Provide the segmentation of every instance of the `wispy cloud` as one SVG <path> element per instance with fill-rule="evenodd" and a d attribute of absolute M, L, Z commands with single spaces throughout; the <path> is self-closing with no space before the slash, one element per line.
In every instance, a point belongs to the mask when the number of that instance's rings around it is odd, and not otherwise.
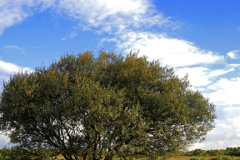
<path fill-rule="evenodd" d="M 232 59 L 237 59 L 238 57 L 237 53 L 240 52 L 240 50 L 233 50 L 235 51 L 228 52 L 227 55 L 229 57 Z"/>
<path fill-rule="evenodd" d="M 24 53 L 25 49 L 25 48 L 20 47 L 13 45 L 3 45 L 2 49 L 9 52 L 10 51 L 21 51 L 21 53 Z"/>
<path fill-rule="evenodd" d="M 207 87 L 207 89 L 213 90 L 211 92 L 203 94 L 205 95 L 205 96 L 210 98 L 211 102 L 212 102 L 216 105 L 232 105 L 236 104 L 236 105 L 240 104 L 240 99 L 239 101 L 240 94 L 239 90 L 240 86 L 240 77 L 237 77 L 235 78 L 226 79 L 228 78 L 221 78 L 220 80 L 213 84 Z"/>
<path fill-rule="evenodd" d="M 61 38 L 61 40 L 65 40 L 67 38 Z"/>
<path fill-rule="evenodd" d="M 189 79 L 192 86 L 195 87 L 203 87 L 208 85 L 212 83 L 214 78 L 218 77 L 227 73 L 231 72 L 235 70 L 235 68 L 233 67 L 229 69 L 218 69 L 212 70 L 208 68 L 204 67 L 196 67 L 188 68 L 190 67 L 186 67 L 182 68 L 177 68 L 176 70 L 176 74 L 181 78 L 183 78 L 187 72 L 189 76 L 188 79 Z"/>
<path fill-rule="evenodd" d="M 210 51 L 203 50 L 197 47 L 191 42 L 180 39 L 169 38 L 165 35 L 156 33 L 140 32 L 137 33 L 133 31 L 127 32 L 123 35 L 121 34 L 118 39 L 110 39 L 116 42 L 116 46 L 120 49 L 124 51 L 124 53 L 129 53 L 131 50 L 136 51 L 140 49 L 139 55 L 145 55 L 151 60 L 155 59 L 160 59 L 161 64 L 166 65 L 166 64 L 174 67 L 189 66 L 199 64 L 209 64 L 223 61 L 225 57 L 218 54 Z M 108 40 L 105 37 L 101 43 Z"/>
<path fill-rule="evenodd" d="M 77 33 L 74 32 L 70 34 L 70 38 L 73 38 L 77 36 Z"/>
<path fill-rule="evenodd" d="M 57 10 L 62 13 L 62 12 L 74 19 L 79 20 L 79 26 L 87 30 L 91 30 L 93 28 L 97 28 L 96 32 L 100 33 L 104 31 L 110 33 L 115 32 L 119 32 L 126 29 L 130 27 L 139 28 L 145 26 L 150 27 L 156 25 L 160 27 L 164 25 L 168 27 L 175 29 L 179 27 L 180 23 L 171 21 L 169 16 L 165 18 L 163 14 L 156 11 L 152 2 L 148 0 L 101 0 L 103 1 L 95 0 L 82 1 L 80 0 L 63 0 L 59 1 L 53 0 L 14 0 L 12 1 L 1 1 L 0 4 L 1 13 L 0 14 L 0 35 L 2 34 L 3 30 L 13 25 L 21 22 L 27 17 L 37 11 L 30 10 L 33 8 L 40 8 L 40 12 L 47 8 L 51 7 Z M 23 5 L 25 9 L 23 9 Z"/>
<path fill-rule="evenodd" d="M 230 106 L 223 109 L 217 111 L 217 114 L 218 118 L 216 121 L 216 128 L 209 132 L 204 143 L 195 143 L 189 150 L 204 148 L 205 150 L 216 149 L 226 149 L 226 147 L 238 147 L 240 142 L 240 125 L 239 127 L 240 119 L 240 106 L 239 106 L 234 107 Z"/>
<path fill-rule="evenodd" d="M 17 4 L 15 5 L 16 4 L 10 5 L 12 4 L 7 3 L 7 1 L 1 1 L 0 4 L 0 11 L 1 9 L 0 16 L 0 36 L 3 33 L 4 29 L 8 28 L 9 27 L 14 25 L 15 24 L 20 22 L 28 16 L 28 14 L 23 11 L 21 7 L 22 6 L 17 6 Z M 15 1 L 11 2 L 14 3 L 14 2 Z"/>
<path fill-rule="evenodd" d="M 12 0 L 10 1 L 0 1 L 0 11 L 1 9 L 0 16 L 0 35 L 2 35 L 2 34 L 5 29 L 21 22 L 28 17 L 28 16 L 33 14 L 33 11 L 28 9 L 30 8 L 35 7 L 39 5 L 42 5 L 39 7 L 41 11 L 51 6 L 55 3 L 56 0 Z M 28 8 L 27 10 L 24 10 L 23 7 Z"/>
<path fill-rule="evenodd" d="M 152 27 L 150 26 L 156 25 L 161 26 L 166 25 L 176 28 L 179 26 L 179 23 L 174 23 L 168 16 L 167 18 L 161 13 L 156 12 L 153 8 L 152 2 L 148 0 L 124 0 L 120 1 L 116 0 L 105 0 L 101 1 L 95 0 L 82 1 L 74 0 L 61 0 L 58 6 L 58 10 L 62 10 L 67 15 L 76 19 L 80 20 L 79 26 L 81 26 L 85 29 L 91 30 L 92 27 L 98 28 L 98 32 L 104 31 L 109 33 L 116 32 L 120 32 L 130 27 L 139 28 L 145 26 Z"/>

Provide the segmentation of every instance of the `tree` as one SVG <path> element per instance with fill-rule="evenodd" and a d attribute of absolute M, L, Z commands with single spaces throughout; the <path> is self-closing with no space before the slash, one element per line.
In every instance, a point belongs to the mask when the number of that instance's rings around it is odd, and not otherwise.
<path fill-rule="evenodd" d="M 150 152 L 161 153 L 178 151 L 186 148 L 198 139 L 203 140 L 208 131 L 214 128 L 215 111 L 215 107 L 208 99 L 203 97 L 198 91 L 192 91 L 187 77 L 181 79 L 177 77 L 172 69 L 160 66 L 159 61 L 148 62 L 146 57 L 137 57 L 138 53 L 130 53 L 125 58 L 121 55 L 100 51 L 99 58 L 94 58 L 93 52 L 86 52 L 77 56 L 71 55 L 63 56 L 59 62 L 53 62 L 49 69 L 45 70 L 45 67 L 38 69 L 33 73 L 19 73 L 10 78 L 9 82 L 3 84 L 4 88 L 1 96 L 0 109 L 1 116 L 0 119 L 1 125 L 0 129 L 8 135 L 12 143 L 19 143 L 22 148 L 41 148 L 45 145 L 47 147 L 57 149 L 67 160 L 71 160 L 73 155 L 76 160 L 80 156 L 86 159 L 112 159 L 117 154 L 125 158 L 128 155 L 141 154 L 148 155 Z"/>
<path fill-rule="evenodd" d="M 206 151 L 204 150 L 199 149 L 195 149 L 193 153 L 193 156 L 205 156 L 206 155 Z"/>

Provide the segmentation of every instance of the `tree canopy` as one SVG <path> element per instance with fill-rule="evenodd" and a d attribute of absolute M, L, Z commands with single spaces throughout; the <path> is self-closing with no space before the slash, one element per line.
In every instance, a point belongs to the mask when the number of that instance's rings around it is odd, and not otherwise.
<path fill-rule="evenodd" d="M 61 58 L 59 62 L 53 62 L 48 69 L 44 67 L 36 69 L 33 73 L 21 72 L 13 75 L 8 82 L 4 82 L 0 105 L 0 130 L 4 132 L 10 138 L 10 142 L 18 144 L 23 148 L 42 148 L 44 147 L 56 149 L 68 160 L 72 160 L 72 155 L 77 160 L 80 156 L 86 159 L 112 159 L 117 154 L 125 158 L 126 154 L 130 155 L 141 154 L 173 152 L 185 149 L 198 140 L 203 140 L 208 131 L 214 128 L 215 110 L 215 106 L 199 92 L 191 89 L 187 76 L 181 79 L 175 74 L 173 69 L 166 66 L 162 68 L 158 60 L 149 62 L 145 56 L 138 57 L 138 53 L 130 53 L 125 57 L 120 54 L 118 55 L 112 52 L 107 53 L 103 50 L 99 52 L 99 57 L 95 58 L 93 52 L 86 52 L 82 54 L 74 55 L 67 55 Z"/>

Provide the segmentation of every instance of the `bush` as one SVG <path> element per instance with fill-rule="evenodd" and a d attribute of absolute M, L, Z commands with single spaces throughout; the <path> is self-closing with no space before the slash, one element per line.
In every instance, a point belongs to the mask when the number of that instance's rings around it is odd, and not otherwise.
<path fill-rule="evenodd" d="M 163 160 L 168 159 L 166 157 L 162 157 L 151 155 L 149 155 L 147 159 L 148 160 Z"/>
<path fill-rule="evenodd" d="M 56 159 L 56 157 L 51 158 L 50 155 L 52 151 L 48 150 L 35 150 L 31 149 L 27 150 L 28 152 L 22 148 L 18 146 L 13 146 L 15 147 L 8 148 L 4 147 L 1 151 L 0 160 L 13 160 L 11 159 L 18 160 L 24 160 L 28 159 L 41 160 L 41 159 L 50 160 Z M 34 155 L 38 155 L 39 156 L 34 156 Z"/>
<path fill-rule="evenodd" d="M 204 150 L 199 149 L 195 149 L 193 153 L 194 156 L 202 156 L 206 155 L 206 151 Z"/>
<path fill-rule="evenodd" d="M 186 153 L 183 155 L 188 156 L 192 156 L 192 153 Z"/>
<path fill-rule="evenodd" d="M 203 157 L 201 157 L 200 160 L 207 160 L 207 158 Z"/>
<path fill-rule="evenodd" d="M 210 159 L 212 160 L 222 160 L 222 159 L 221 155 L 220 157 L 214 157 Z"/>
<path fill-rule="evenodd" d="M 222 160 L 234 160 L 236 158 L 233 156 L 224 156 L 223 155 Z"/>
<path fill-rule="evenodd" d="M 220 157 L 212 158 L 210 159 L 212 160 L 234 160 L 236 158 L 233 156 L 218 156 Z"/>
<path fill-rule="evenodd" d="M 158 157 L 158 160 L 174 160 L 172 158 L 168 157 Z"/>
<path fill-rule="evenodd" d="M 191 160 L 198 160 L 200 159 L 196 157 L 192 157 L 192 158 L 189 159 Z"/>

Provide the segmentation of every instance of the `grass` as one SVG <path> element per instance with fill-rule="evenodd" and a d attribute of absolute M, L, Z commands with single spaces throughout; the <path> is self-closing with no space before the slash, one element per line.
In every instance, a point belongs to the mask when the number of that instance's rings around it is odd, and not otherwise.
<path fill-rule="evenodd" d="M 209 157 L 201 156 L 197 157 L 191 156 L 176 156 L 172 157 L 173 159 L 174 160 L 240 160 L 240 157 L 228 156 L 221 156 Z"/>
<path fill-rule="evenodd" d="M 240 160 L 240 157 L 228 156 L 174 156 L 172 157 L 165 160 Z M 133 157 L 129 157 L 129 159 L 127 160 L 151 160 L 151 158 L 149 157 L 135 157 L 137 158 Z M 65 158 L 61 155 L 59 155 L 57 156 L 58 160 L 65 160 Z M 161 157 L 157 157 L 153 160 L 163 160 L 163 158 Z M 122 160 L 119 158 L 114 158 L 114 160 Z"/>

